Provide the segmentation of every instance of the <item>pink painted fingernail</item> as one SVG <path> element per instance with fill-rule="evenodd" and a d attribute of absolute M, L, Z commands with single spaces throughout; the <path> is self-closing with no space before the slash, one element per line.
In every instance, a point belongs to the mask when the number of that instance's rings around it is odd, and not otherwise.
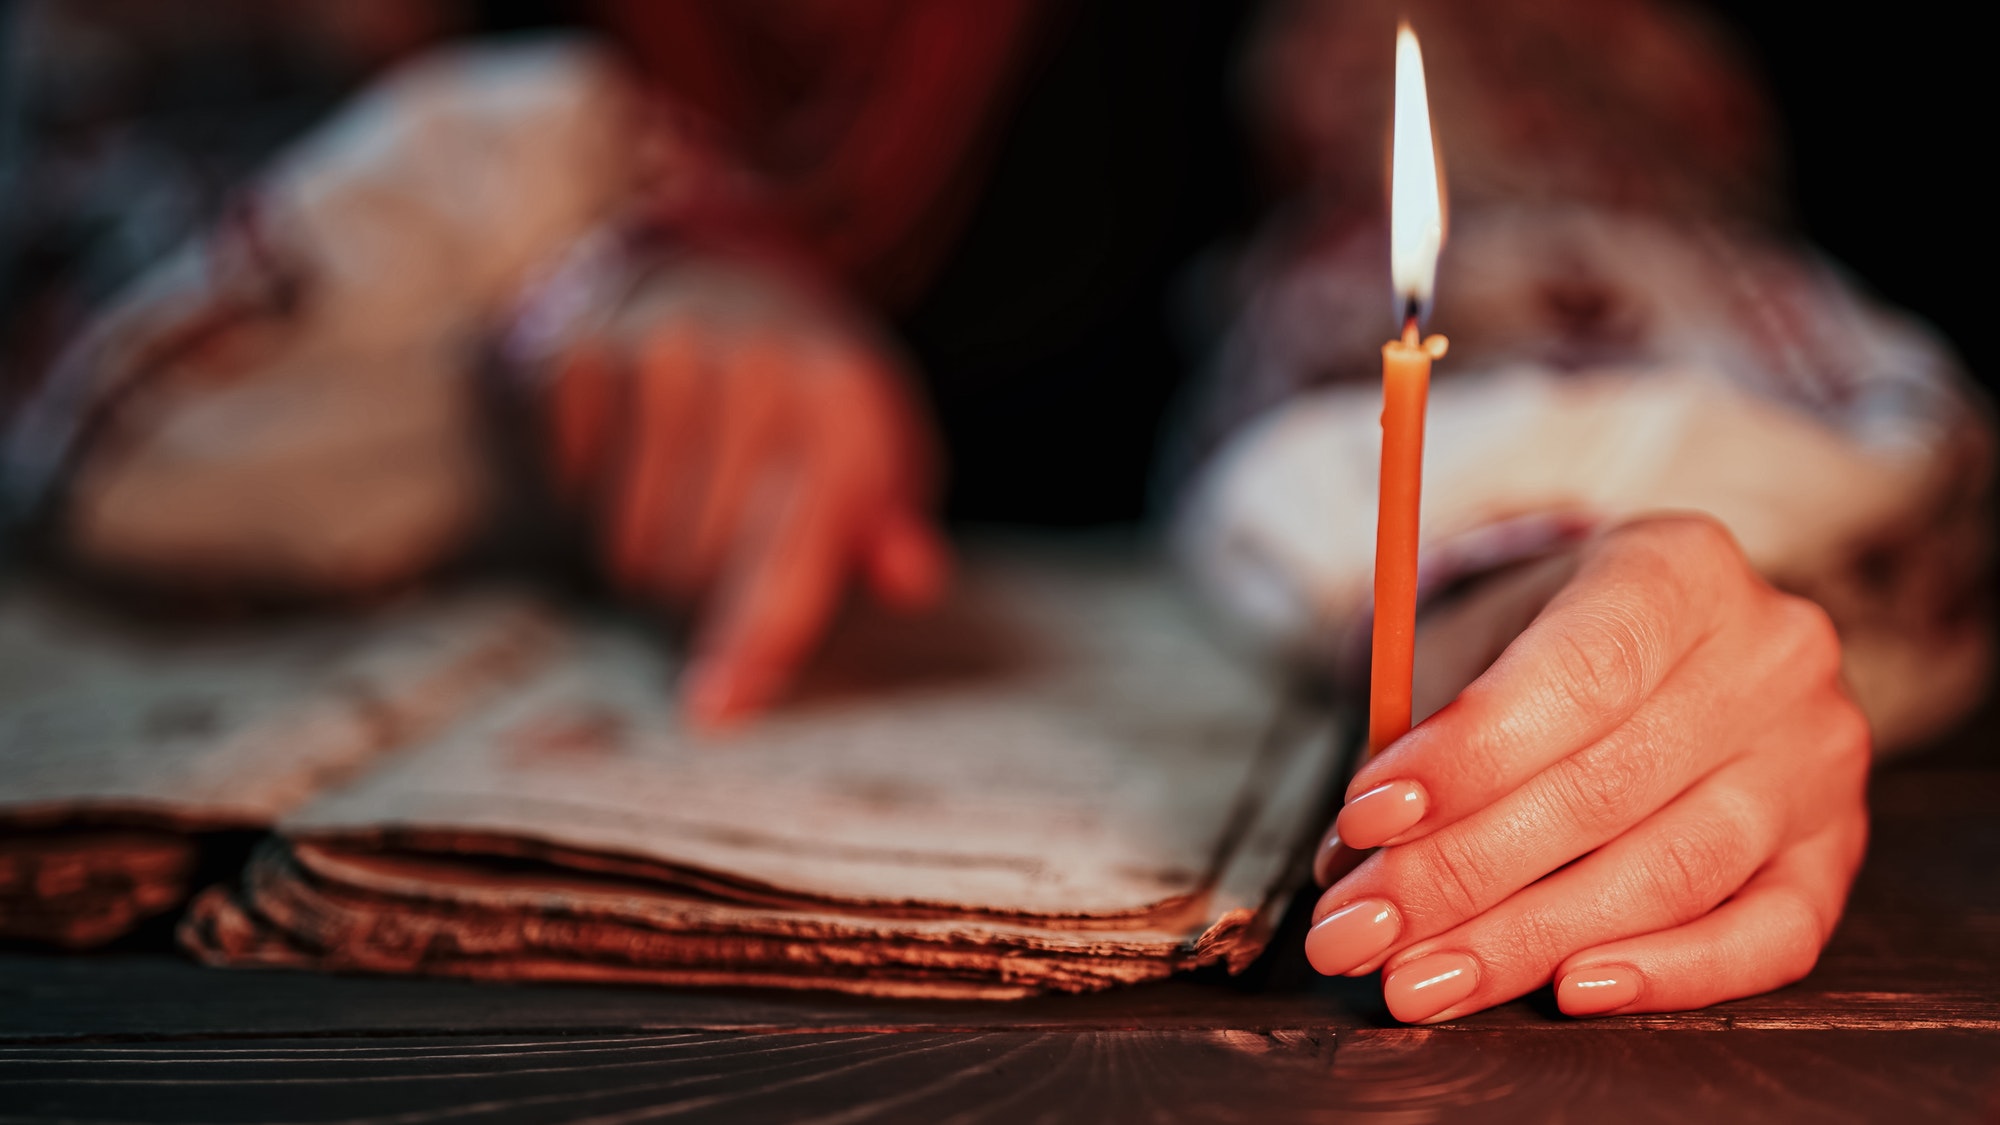
<path fill-rule="evenodd" d="M 1392 944 L 1400 930 L 1400 917 L 1392 904 L 1378 899 L 1363 899 L 1338 908 L 1316 921 L 1309 931 L 1304 943 L 1308 960 L 1316 971 L 1329 976 L 1341 974 L 1378 956 Z"/>
<path fill-rule="evenodd" d="M 1469 955 L 1456 952 L 1443 952 L 1427 955 L 1391 971 L 1384 980 L 1384 998 L 1392 1015 L 1404 1024 L 1425 1022 L 1465 1000 L 1478 986 L 1478 963 Z"/>
<path fill-rule="evenodd" d="M 1313 860 L 1313 873 L 1317 885 L 1323 888 L 1328 887 L 1354 870 L 1368 853 L 1348 847 L 1341 841 L 1336 828 L 1330 827 L 1321 842 Z"/>
<path fill-rule="evenodd" d="M 1563 977 L 1556 988 L 1558 1007 L 1568 1015 L 1581 1017 L 1609 1013 L 1630 1004 L 1638 995 L 1641 979 L 1638 971 L 1624 966 L 1609 966 L 1574 970 Z"/>
<path fill-rule="evenodd" d="M 1371 848 L 1379 846 L 1405 832 L 1422 820 L 1428 809 L 1427 795 L 1421 785 L 1413 781 L 1397 780 L 1372 788 L 1349 801 L 1337 817 L 1336 830 L 1341 840 L 1352 848 Z"/>

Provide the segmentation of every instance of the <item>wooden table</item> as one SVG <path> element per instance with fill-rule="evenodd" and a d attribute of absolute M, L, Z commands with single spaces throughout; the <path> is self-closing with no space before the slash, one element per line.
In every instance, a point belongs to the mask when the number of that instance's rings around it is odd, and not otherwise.
<path fill-rule="evenodd" d="M 1875 781 L 1875 840 L 1843 925 L 1811 978 L 1790 989 L 1693 1014 L 1576 1022 L 1557 1015 L 1546 993 L 1444 1027 L 1407 1029 L 1387 1020 L 1374 982 L 1317 979 L 1298 953 L 1305 897 L 1271 953 L 1242 980 L 1194 978 L 1107 994 L 990 1005 L 901 1003 L 780 994 L 478 984 L 203 970 L 160 951 L 65 957 L 22 952 L 0 953 L 0 1122 L 423 1122 L 764 1120 L 973 1122 L 1026 1120 L 1429 1121 L 2000 1121 L 2000 707 L 1992 709 L 1938 751 L 1883 769 Z"/>

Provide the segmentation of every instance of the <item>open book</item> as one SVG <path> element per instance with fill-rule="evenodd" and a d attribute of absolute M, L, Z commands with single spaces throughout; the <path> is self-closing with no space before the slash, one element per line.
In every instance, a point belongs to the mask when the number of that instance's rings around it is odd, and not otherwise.
<path fill-rule="evenodd" d="M 1146 564 L 1096 553 L 1040 551 L 975 558 L 949 606 L 916 620 L 859 614 L 842 626 L 791 704 L 745 730 L 716 738 L 693 738 L 675 721 L 670 653 L 636 622 L 568 613 L 530 670 L 500 694 L 276 818 L 276 836 L 258 848 L 239 882 L 204 892 L 181 924 L 183 945 L 210 962 L 519 978 L 781 985 L 896 995 L 1002 996 L 1104 987 L 1217 961 L 1241 968 L 1259 951 L 1326 813 L 1343 744 L 1326 712 L 1292 700 L 1208 641 L 1173 586 Z"/>

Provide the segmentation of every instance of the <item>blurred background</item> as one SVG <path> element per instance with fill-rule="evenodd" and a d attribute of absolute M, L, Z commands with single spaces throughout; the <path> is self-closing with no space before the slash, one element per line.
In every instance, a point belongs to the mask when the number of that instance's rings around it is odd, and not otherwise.
<path fill-rule="evenodd" d="M 1246 236 L 1270 197 L 1247 138 L 1239 62 L 1255 6 L 1228 0 L 1085 0 L 1046 7 L 960 234 L 921 298 L 895 313 L 894 325 L 924 375 L 952 461 L 946 509 L 952 519 L 1078 526 L 1128 521 L 1144 513 L 1161 427 L 1198 356 L 1190 317 L 1202 256 Z M 63 0 L 40 4 L 43 27 L 32 42 L 20 32 L 32 2 L 0 6 L 5 69 L 0 162 L 0 407 L 92 302 L 212 218 L 240 179 L 386 65 L 453 36 L 597 25 L 603 6 L 574 0 L 221 0 L 198 4 Z M 1989 388 L 1997 358 L 1981 330 L 1993 242 L 1981 175 L 1984 45 L 1952 20 L 1887 6 L 1709 2 L 1702 7 L 1734 35 L 1776 104 L 1787 145 L 1794 225 L 1878 293 L 1938 325 Z"/>

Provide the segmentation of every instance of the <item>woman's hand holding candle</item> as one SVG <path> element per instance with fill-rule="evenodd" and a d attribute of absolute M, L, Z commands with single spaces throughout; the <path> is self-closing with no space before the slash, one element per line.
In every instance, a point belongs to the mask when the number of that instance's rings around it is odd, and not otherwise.
<path fill-rule="evenodd" d="M 1337 825 L 1347 845 L 1379 849 L 1321 897 L 1306 951 L 1320 972 L 1357 974 L 1383 967 L 1385 996 L 1396 1018 L 1419 1023 L 1469 1014 L 1555 981 L 1559 1006 L 1572 1015 L 1687 1009 L 1761 992 L 1800 978 L 1812 967 L 1837 918 L 1864 849 L 1870 740 L 1866 721 L 1840 685 L 1840 645 L 1826 615 L 1811 602 L 1776 591 L 1751 570 L 1729 533 L 1705 517 L 1671 517 L 1629 523 L 1583 546 L 1572 578 L 1490 667 L 1448 705 L 1368 763 L 1355 777 Z"/>

